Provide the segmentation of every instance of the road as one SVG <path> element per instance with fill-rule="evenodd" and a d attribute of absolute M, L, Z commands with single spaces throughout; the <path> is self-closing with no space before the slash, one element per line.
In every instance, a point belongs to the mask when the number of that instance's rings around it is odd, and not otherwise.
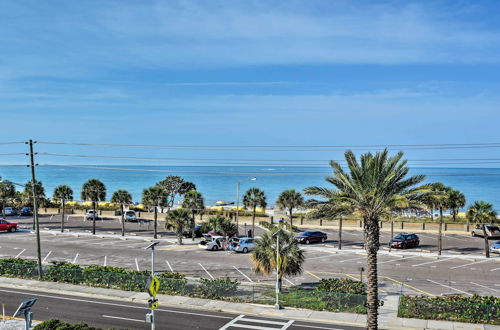
<path fill-rule="evenodd" d="M 61 319 L 67 322 L 74 323 L 82 321 L 92 326 L 101 328 L 138 329 L 148 329 L 152 327 L 144 321 L 145 315 L 149 310 L 142 305 L 132 303 L 97 299 L 49 293 L 40 293 L 33 291 L 26 291 L 18 289 L 8 289 L 0 288 L 0 303 L 6 303 L 6 315 L 12 315 L 17 307 L 18 303 L 24 300 L 32 298 L 38 298 L 33 310 L 35 320 L 47 320 L 53 318 Z M 183 330 L 188 329 L 204 329 L 208 330 L 219 329 L 226 329 L 231 330 L 235 329 L 278 330 L 310 330 L 314 329 L 337 330 L 344 329 L 348 330 L 363 329 L 351 326 L 345 326 L 288 320 L 257 317 L 249 315 L 241 315 L 226 313 L 186 309 L 170 308 L 161 306 L 155 311 L 157 329 Z"/>

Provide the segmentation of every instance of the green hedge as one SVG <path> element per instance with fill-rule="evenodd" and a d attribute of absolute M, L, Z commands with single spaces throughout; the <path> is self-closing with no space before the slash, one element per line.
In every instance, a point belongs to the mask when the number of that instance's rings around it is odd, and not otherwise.
<path fill-rule="evenodd" d="M 34 327 L 34 330 L 102 330 L 99 328 L 97 328 L 89 326 L 85 323 L 81 322 L 81 323 L 70 324 L 59 320 L 57 319 L 50 319 L 39 324 Z"/>
<path fill-rule="evenodd" d="M 484 296 L 475 295 L 471 297 L 467 297 L 460 295 L 451 295 L 447 296 L 432 297 L 422 296 L 403 296 L 400 298 L 398 317 L 453 321 L 473 323 L 484 323 L 500 325 L 500 297 Z"/>
<path fill-rule="evenodd" d="M 350 279 L 340 278 L 342 279 L 334 278 L 328 279 L 321 279 L 317 287 L 316 286 L 316 291 L 327 292 L 345 293 L 366 295 L 366 287 L 364 283 L 360 281 Z"/>
<path fill-rule="evenodd" d="M 200 279 L 201 284 L 198 288 L 200 295 L 207 298 L 212 299 L 219 299 L 224 298 L 233 297 L 237 295 L 238 287 L 239 284 L 237 280 L 233 281 L 227 277 L 226 278 L 214 279 Z"/>

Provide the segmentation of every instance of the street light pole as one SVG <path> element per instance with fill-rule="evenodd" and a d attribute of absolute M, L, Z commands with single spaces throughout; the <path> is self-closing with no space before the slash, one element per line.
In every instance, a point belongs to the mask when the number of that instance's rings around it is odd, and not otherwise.
<path fill-rule="evenodd" d="M 34 224 L 36 233 L 37 245 L 38 272 L 39 278 L 40 280 L 43 276 L 42 271 L 41 246 L 40 237 L 40 232 L 38 215 L 38 211 L 36 191 L 36 187 L 34 155 L 33 148 L 33 141 L 30 139 L 28 143 L 30 150 L 29 157 L 30 155 L 30 163 L 32 180 L 31 185 L 32 183 L 33 204 L 33 208 L 34 208 L 33 212 Z"/>
<path fill-rule="evenodd" d="M 147 249 L 151 249 L 151 280 L 153 281 L 155 276 L 154 269 L 155 246 L 159 244 L 161 242 L 155 241 L 145 248 Z M 153 303 L 151 305 L 151 330 L 155 330 L 155 320 L 154 311 L 155 307 L 153 307 Z M 153 301 L 156 297 L 156 293 L 154 293 L 153 296 Z"/>
<path fill-rule="evenodd" d="M 240 183 L 238 180 L 237 185 L 237 194 L 236 211 L 236 216 L 237 232 L 237 236 L 239 236 L 239 210 L 240 192 Z"/>
<path fill-rule="evenodd" d="M 279 251 L 279 236 L 281 232 L 281 228 L 272 236 L 276 235 L 276 278 L 275 299 L 275 306 L 274 304 L 275 309 L 279 310 L 281 309 L 281 305 L 279 303 L 279 295 L 280 291 L 279 278 Z"/>

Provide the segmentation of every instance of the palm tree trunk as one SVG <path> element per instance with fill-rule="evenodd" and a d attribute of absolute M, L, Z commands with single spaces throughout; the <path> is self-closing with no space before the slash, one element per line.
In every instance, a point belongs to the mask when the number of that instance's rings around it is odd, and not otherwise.
<path fill-rule="evenodd" d="M 64 228 L 65 212 L 65 202 L 63 199 L 62 204 L 62 211 L 61 228 L 61 232 L 64 232 Z"/>
<path fill-rule="evenodd" d="M 125 233 L 125 229 L 124 214 L 124 208 L 122 203 L 121 205 L 121 215 L 122 231 L 122 235 L 123 237 Z"/>
<path fill-rule="evenodd" d="M 342 248 L 342 230 L 343 218 L 341 215 L 339 221 L 339 225 L 338 242 L 338 249 L 341 250 Z"/>
<path fill-rule="evenodd" d="M 196 240 L 195 239 L 195 212 L 193 209 L 192 214 L 192 220 L 191 227 L 192 237 L 192 241 Z"/>
<path fill-rule="evenodd" d="M 290 233 L 293 234 L 293 216 L 292 211 L 293 213 L 292 209 L 293 210 L 291 207 L 289 211 L 290 215 Z"/>
<path fill-rule="evenodd" d="M 1 205 L 2 209 L 2 217 L 5 218 L 5 214 L 4 205 L 6 204 L 2 203 Z"/>
<path fill-rule="evenodd" d="M 488 237 L 486 231 L 486 226 L 483 222 L 483 230 L 484 244 L 484 248 L 485 256 L 486 258 L 490 258 L 489 247 Z"/>
<path fill-rule="evenodd" d="M 439 208 L 440 212 L 440 219 L 439 226 L 438 231 L 439 229 L 438 238 L 438 255 L 441 255 L 442 251 L 442 229 L 443 219 L 443 215 L 442 211 L 443 211 L 442 207 Z"/>
<path fill-rule="evenodd" d="M 96 203 L 97 202 L 93 201 L 93 229 L 92 231 L 94 236 L 96 232 L 96 225 L 95 227 L 96 223 L 95 224 L 96 220 Z"/>
<path fill-rule="evenodd" d="M 155 205 L 154 214 L 154 239 L 157 239 L 157 208 Z"/>
<path fill-rule="evenodd" d="M 255 224 L 256 210 L 256 206 L 254 206 L 253 211 L 252 226 L 252 233 L 251 237 L 254 237 L 255 235 Z"/>
<path fill-rule="evenodd" d="M 183 244 L 182 239 L 182 229 L 178 230 L 180 229 L 177 229 L 177 235 L 178 245 L 182 245 Z"/>
<path fill-rule="evenodd" d="M 377 218 L 364 218 L 364 228 L 366 240 L 365 244 L 365 248 L 367 252 L 367 280 L 368 284 L 367 297 L 367 329 L 374 330 L 378 329 L 378 308 L 379 304 L 378 291 L 378 281 L 377 258 L 377 254 L 379 247 L 379 224 Z"/>
<path fill-rule="evenodd" d="M 456 222 L 456 216 L 457 210 L 453 210 L 453 222 Z"/>

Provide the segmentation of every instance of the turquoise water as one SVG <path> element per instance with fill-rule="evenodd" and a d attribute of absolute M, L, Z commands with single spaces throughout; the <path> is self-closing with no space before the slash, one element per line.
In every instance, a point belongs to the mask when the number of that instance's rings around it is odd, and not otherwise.
<path fill-rule="evenodd" d="M 238 180 L 241 184 L 241 196 L 246 189 L 254 186 L 264 190 L 268 198 L 268 203 L 272 205 L 281 191 L 292 188 L 299 190 L 312 185 L 327 186 L 324 178 L 331 173 L 328 167 L 272 167 L 253 166 L 249 167 L 225 166 L 100 166 L 100 168 L 85 168 L 50 166 L 37 166 L 36 171 L 37 179 L 42 181 L 45 187 L 47 196 L 51 196 L 55 187 L 61 184 L 66 184 L 72 187 L 75 193 L 75 199 L 79 199 L 81 185 L 90 178 L 97 178 L 104 182 L 108 190 L 107 199 L 116 189 L 126 189 L 133 195 L 134 201 L 140 202 L 142 190 L 163 179 L 168 175 L 179 175 L 190 181 L 194 182 L 205 197 L 208 204 L 213 204 L 216 200 L 236 201 L 236 187 Z M 484 200 L 494 204 L 496 209 L 500 209 L 500 169 L 494 168 L 483 169 L 473 168 L 413 168 L 411 173 L 428 175 L 426 182 L 440 181 L 462 191 L 466 196 L 468 203 L 477 200 Z M 0 166 L 0 175 L 5 179 L 20 183 L 24 183 L 30 179 L 30 169 L 23 166 Z"/>

